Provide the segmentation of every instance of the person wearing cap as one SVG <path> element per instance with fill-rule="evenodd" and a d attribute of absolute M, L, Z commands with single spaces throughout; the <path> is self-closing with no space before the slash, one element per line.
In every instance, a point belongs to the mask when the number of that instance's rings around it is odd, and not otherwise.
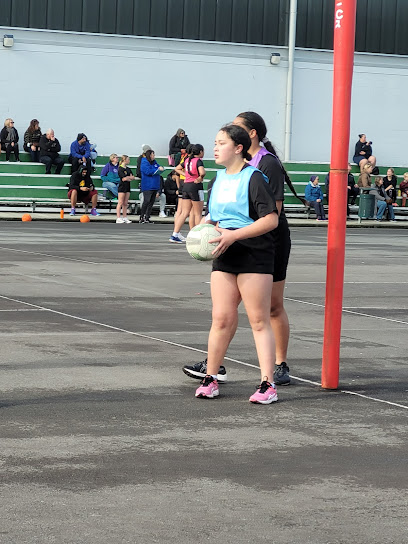
<path fill-rule="evenodd" d="M 75 217 L 76 213 L 75 207 L 78 201 L 87 204 L 92 203 L 91 216 L 97 216 L 101 215 L 96 210 L 98 195 L 97 191 L 96 191 L 90 175 L 90 169 L 85 165 L 83 165 L 71 175 L 69 184 L 68 197 L 71 202 L 71 210 L 70 215 Z"/>
<path fill-rule="evenodd" d="M 91 172 L 91 154 L 90 145 L 86 135 L 83 133 L 79 133 L 76 140 L 71 144 L 70 149 L 70 154 L 69 159 L 72 165 L 72 173 L 79 169 L 80 166 L 87 166 L 89 172 Z"/>
<path fill-rule="evenodd" d="M 308 184 L 305 189 L 305 199 L 314 207 L 317 217 L 317 221 L 325 221 L 326 219 L 323 203 L 323 193 L 319 185 L 319 177 L 316 175 L 312 175 Z"/>
<path fill-rule="evenodd" d="M 136 177 L 141 179 L 141 171 L 140 166 L 141 168 L 141 163 L 142 159 L 146 157 L 146 152 L 151 150 L 152 149 L 149 145 L 145 144 L 143 144 L 142 149 L 142 153 L 137 159 L 136 173 Z"/>

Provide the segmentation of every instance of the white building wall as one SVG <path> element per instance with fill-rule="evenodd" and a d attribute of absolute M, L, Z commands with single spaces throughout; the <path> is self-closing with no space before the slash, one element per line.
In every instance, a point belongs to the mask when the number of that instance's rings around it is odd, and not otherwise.
<path fill-rule="evenodd" d="M 179 127 L 184 128 L 192 141 L 205 145 L 207 158 L 212 156 L 212 146 L 217 129 L 241 111 L 252 109 L 259 112 L 267 122 L 270 138 L 283 154 L 287 64 L 286 49 L 272 47 L 211 43 L 154 38 L 126 37 L 1 28 L 6 33 L 12 33 L 16 41 L 12 49 L 0 47 L 0 119 L 13 117 L 22 138 L 31 118 L 38 117 L 43 130 L 52 127 L 66 152 L 78 132 L 85 132 L 92 141 L 97 143 L 99 154 L 120 153 L 139 154 L 141 145 L 148 142 L 159 155 L 166 155 L 170 138 Z M 406 164 L 405 148 L 408 140 L 408 114 L 405 97 L 408 72 L 408 58 L 402 57 L 357 54 L 354 83 L 350 157 L 359 132 L 365 132 L 374 143 L 374 151 L 382 165 Z M 292 160 L 330 161 L 332 82 L 332 56 L 330 52 L 297 50 L 295 68 Z M 283 54 L 280 66 L 271 66 L 269 59 L 274 50 Z"/>

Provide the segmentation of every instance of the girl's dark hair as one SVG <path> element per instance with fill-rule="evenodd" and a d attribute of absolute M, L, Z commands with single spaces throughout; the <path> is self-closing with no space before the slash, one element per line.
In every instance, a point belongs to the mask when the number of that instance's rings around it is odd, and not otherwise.
<path fill-rule="evenodd" d="M 155 153 L 154 150 L 149 150 L 145 152 L 146 159 L 150 162 L 152 162 L 151 156 Z"/>
<path fill-rule="evenodd" d="M 28 131 L 31 135 L 35 130 L 35 125 L 40 123 L 39 122 L 37 119 L 32 119 L 28 128 Z"/>
<path fill-rule="evenodd" d="M 189 143 L 191 144 L 188 144 L 185 150 L 186 150 L 186 154 L 189 155 L 191 152 L 191 150 L 193 146 L 193 144 Z"/>
<path fill-rule="evenodd" d="M 190 148 L 188 154 L 188 159 L 190 159 L 185 161 L 185 165 L 189 174 L 192 175 L 192 173 L 190 169 L 191 163 L 191 159 L 200 154 L 203 150 L 204 152 L 204 147 L 200 144 L 190 144 L 188 147 Z M 187 153 L 187 148 L 186 151 Z"/>
<path fill-rule="evenodd" d="M 303 203 L 306 201 L 303 198 L 298 196 L 290 178 L 287 172 L 279 158 L 275 149 L 271 142 L 266 138 L 267 128 L 264 120 L 257 112 L 248 111 L 240 113 L 237 117 L 243 120 L 244 124 L 248 131 L 255 130 L 257 134 L 259 142 L 262 142 L 266 150 L 268 151 L 278 159 L 285 178 L 285 181 L 293 194 L 297 198 Z"/>
<path fill-rule="evenodd" d="M 226 133 L 236 146 L 243 145 L 242 156 L 245 160 L 249 161 L 253 158 L 248 152 L 251 145 L 251 140 L 246 130 L 239 126 L 230 124 L 223 126 L 220 130 Z"/>
<path fill-rule="evenodd" d="M 364 135 L 364 133 L 362 133 L 358 135 L 359 139 L 361 139 Z"/>

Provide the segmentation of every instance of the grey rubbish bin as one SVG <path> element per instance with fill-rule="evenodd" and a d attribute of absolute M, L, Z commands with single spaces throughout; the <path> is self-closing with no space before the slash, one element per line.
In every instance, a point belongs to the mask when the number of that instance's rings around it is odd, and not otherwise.
<path fill-rule="evenodd" d="M 360 195 L 358 215 L 360 219 L 370 219 L 374 218 L 375 210 L 375 195 L 363 192 Z"/>

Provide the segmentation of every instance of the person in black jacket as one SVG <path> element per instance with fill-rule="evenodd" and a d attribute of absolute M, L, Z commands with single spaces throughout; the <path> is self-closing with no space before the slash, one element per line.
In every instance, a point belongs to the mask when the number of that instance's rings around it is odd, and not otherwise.
<path fill-rule="evenodd" d="M 71 202 L 71 210 L 70 215 L 72 216 L 76 215 L 76 211 L 75 206 L 78 201 L 87 204 L 92 203 L 91 216 L 97 216 L 101 215 L 96 210 L 98 195 L 90 175 L 89 169 L 85 165 L 73 173 L 70 178 L 68 193 L 68 197 Z"/>
<path fill-rule="evenodd" d="M 169 143 L 169 156 L 171 156 L 174 161 L 174 166 L 177 166 L 180 162 L 181 158 L 181 154 L 185 151 L 186 148 L 190 143 L 189 139 L 184 130 L 180 128 L 177 132 L 171 139 Z"/>
<path fill-rule="evenodd" d="M 178 176 L 174 170 L 170 173 L 169 173 L 164 183 L 164 193 L 166 197 L 166 203 L 170 205 L 177 205 L 178 201 L 178 184 L 177 186 Z"/>
<path fill-rule="evenodd" d="M 23 147 L 25 152 L 30 153 L 32 162 L 39 162 L 40 154 L 40 149 L 39 142 L 42 135 L 38 119 L 33 119 L 24 134 L 24 142 Z"/>
<path fill-rule="evenodd" d="M 59 141 L 55 137 L 54 130 L 50 128 L 51 129 L 47 129 L 46 133 L 42 135 L 39 142 L 40 150 L 40 162 L 45 164 L 46 170 L 45 174 L 51 174 L 51 167 L 53 164 L 56 165 L 56 169 L 55 173 L 60 174 L 62 169 L 64 165 L 64 160 L 59 156 L 59 152 L 61 148 Z"/>
<path fill-rule="evenodd" d="M 393 168 L 388 168 L 387 174 L 383 179 L 383 184 L 385 192 L 391 199 L 394 206 L 397 206 L 396 200 L 397 196 L 397 185 L 398 181 Z"/>
<path fill-rule="evenodd" d="M 5 119 L 4 127 L 0 133 L 1 146 L 6 152 L 6 161 L 9 161 L 11 153 L 14 152 L 16 162 L 19 162 L 19 152 L 18 145 L 19 137 L 17 129 L 14 128 L 14 122 L 11 118 Z"/>
<path fill-rule="evenodd" d="M 376 166 L 376 157 L 372 155 L 372 142 L 370 141 L 368 142 L 365 134 L 359 134 L 359 139 L 355 146 L 355 151 L 354 155 L 353 160 L 356 164 L 360 166 L 361 172 L 367 162 L 371 164 L 373 168 Z"/>

